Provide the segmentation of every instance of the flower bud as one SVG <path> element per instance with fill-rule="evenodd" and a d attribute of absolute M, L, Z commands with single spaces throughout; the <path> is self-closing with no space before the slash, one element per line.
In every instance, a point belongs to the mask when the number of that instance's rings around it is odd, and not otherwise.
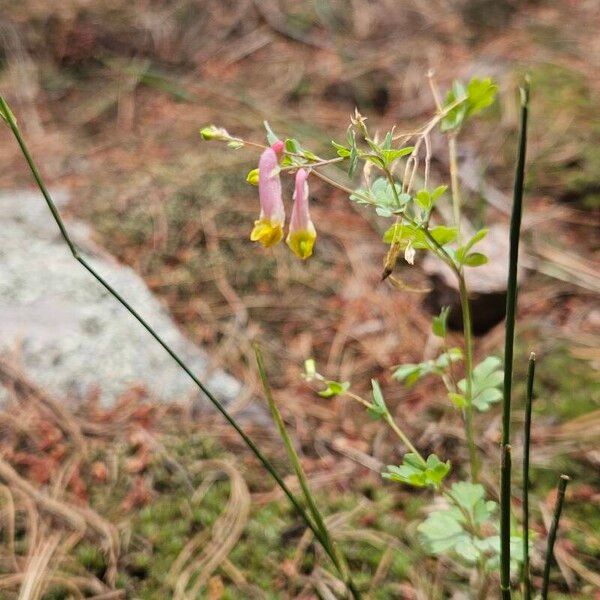
<path fill-rule="evenodd" d="M 203 139 L 207 141 L 215 140 L 224 141 L 228 141 L 232 139 L 230 134 L 223 128 L 218 127 L 214 125 L 210 125 L 205 127 L 200 130 L 200 134 Z"/>

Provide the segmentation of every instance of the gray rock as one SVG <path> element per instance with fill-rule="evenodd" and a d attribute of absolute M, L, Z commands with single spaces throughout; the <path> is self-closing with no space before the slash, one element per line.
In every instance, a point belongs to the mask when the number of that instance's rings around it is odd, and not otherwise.
<path fill-rule="evenodd" d="M 0 351 L 14 354 L 23 370 L 37 383 L 55 394 L 82 400 L 90 390 L 98 388 L 103 403 L 109 405 L 123 392 L 133 385 L 141 384 L 153 398 L 166 402 L 200 399 L 200 392 L 189 378 L 128 312 L 93 279 L 71 256 L 41 195 L 33 191 L 0 192 Z M 209 369 L 208 356 L 185 338 L 140 277 L 131 269 L 122 265 L 93 244 L 88 228 L 82 222 L 68 221 L 66 225 L 78 245 L 96 268 L 188 363 L 196 375 L 227 405 L 239 395 L 242 387 L 235 379 L 222 371 Z M 59 207 L 67 202 L 67 194 L 58 192 L 53 195 Z M 202 405 L 208 405 L 208 399 L 202 398 Z"/>

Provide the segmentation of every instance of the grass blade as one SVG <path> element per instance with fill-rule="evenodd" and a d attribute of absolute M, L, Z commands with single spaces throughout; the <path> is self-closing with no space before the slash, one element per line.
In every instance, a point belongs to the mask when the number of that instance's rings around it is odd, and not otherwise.
<path fill-rule="evenodd" d="M 550 570 L 553 557 L 554 546 L 559 525 L 567 485 L 570 480 L 569 476 L 562 474 L 559 479 L 557 495 L 551 527 L 548 536 L 547 548 L 543 575 L 543 579 L 541 595 L 541 600 L 547 600 L 548 596 L 549 580 Z"/>
<path fill-rule="evenodd" d="M 322 537 L 325 542 L 323 546 L 355 598 L 359 596 L 348 570 L 346 560 L 336 548 L 310 489 L 306 475 L 292 441 L 288 433 L 280 412 L 274 400 L 265 367 L 262 353 L 259 346 L 255 344 L 254 349 L 260 377 L 270 410 L 282 439 L 306 500 L 309 510 Z"/>

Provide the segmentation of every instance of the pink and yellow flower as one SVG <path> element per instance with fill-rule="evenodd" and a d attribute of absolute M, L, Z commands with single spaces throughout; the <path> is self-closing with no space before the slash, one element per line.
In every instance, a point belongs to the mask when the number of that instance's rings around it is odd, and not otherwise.
<path fill-rule="evenodd" d="M 307 170 L 303 169 L 299 169 L 296 175 L 295 184 L 294 201 L 288 235 L 286 239 L 286 243 L 297 256 L 302 259 L 306 259 L 312 255 L 314 245 L 317 235 L 314 225 L 310 217 L 309 206 L 309 192 L 307 180 L 309 174 Z"/>
<path fill-rule="evenodd" d="M 266 148 L 259 159 L 259 181 L 260 217 L 256 220 L 250 236 L 250 240 L 258 242 L 265 247 L 270 247 L 280 242 L 283 237 L 283 228 L 285 220 L 285 210 L 283 202 L 278 160 L 276 149 Z"/>

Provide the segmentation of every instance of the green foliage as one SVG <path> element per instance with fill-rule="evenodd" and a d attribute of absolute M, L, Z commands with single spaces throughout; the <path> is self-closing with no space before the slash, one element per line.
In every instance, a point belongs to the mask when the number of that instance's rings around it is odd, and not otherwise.
<path fill-rule="evenodd" d="M 475 115 L 493 103 L 497 92 L 497 85 L 489 78 L 483 79 L 473 78 L 468 84 L 466 88 L 460 81 L 454 81 L 452 87 L 448 92 L 444 104 L 445 109 L 457 103 L 442 120 L 441 125 L 441 131 L 458 131 L 462 126 L 468 117 Z"/>
<path fill-rule="evenodd" d="M 348 390 L 350 386 L 350 382 L 341 382 L 330 380 L 326 380 L 328 381 L 324 381 L 326 388 L 318 392 L 319 396 L 326 398 L 330 398 L 342 394 Z"/>
<path fill-rule="evenodd" d="M 504 375 L 501 366 L 501 362 L 499 358 L 491 356 L 487 358 L 476 366 L 473 370 L 472 385 L 472 404 L 482 412 L 489 410 L 491 404 L 498 402 L 502 398 L 502 394 L 498 387 L 502 384 Z M 458 384 L 459 389 L 464 395 L 467 390 L 467 384 L 464 378 Z"/>
<path fill-rule="evenodd" d="M 498 529 L 496 522 L 492 520 L 497 508 L 497 502 L 486 500 L 483 485 L 466 482 L 454 483 L 446 495 L 452 504 L 447 508 L 431 512 L 425 521 L 418 526 L 425 547 L 428 552 L 435 555 L 450 554 L 467 565 L 474 565 L 482 561 L 487 571 L 497 570 L 500 550 L 499 536 L 495 533 Z M 521 538 L 515 536 L 511 539 L 513 562 L 513 570 L 517 568 L 521 555 Z"/>
<path fill-rule="evenodd" d="M 486 264 L 488 260 L 484 254 L 477 252 L 470 252 L 474 245 L 483 239 L 490 229 L 484 228 L 475 233 L 473 237 L 464 245 L 456 249 L 455 254 L 455 258 L 458 264 L 472 267 Z"/>
<path fill-rule="evenodd" d="M 380 418 L 384 417 L 389 414 L 389 412 L 382 393 L 379 383 L 374 379 L 371 380 L 372 390 L 372 395 L 373 401 L 371 406 L 369 409 L 369 414 L 376 418 Z"/>
<path fill-rule="evenodd" d="M 380 216 L 389 217 L 402 212 L 411 198 L 410 195 L 402 193 L 400 183 L 395 183 L 395 192 L 391 185 L 384 177 L 375 180 L 370 187 L 365 187 L 357 189 L 354 194 L 350 195 L 350 200 L 360 204 L 372 205 L 376 207 L 376 213 Z"/>
<path fill-rule="evenodd" d="M 435 374 L 440 376 L 444 376 L 451 363 L 461 360 L 463 355 L 460 348 L 451 348 L 435 359 L 429 360 L 415 364 L 407 364 L 397 367 L 392 376 L 399 381 L 403 381 L 407 386 L 411 386 L 424 376 L 431 374 Z"/>
<path fill-rule="evenodd" d="M 413 453 L 409 453 L 404 456 L 402 465 L 399 466 L 387 465 L 387 471 L 382 474 L 383 478 L 417 487 L 425 487 L 429 486 L 438 489 L 450 471 L 451 465 L 450 461 L 443 462 L 434 454 L 429 455 L 425 462 L 419 457 Z"/>
<path fill-rule="evenodd" d="M 445 338 L 447 334 L 447 321 L 451 308 L 450 306 L 444 306 L 441 310 L 439 315 L 433 318 L 432 325 L 432 331 L 434 335 L 441 338 Z"/>
<path fill-rule="evenodd" d="M 416 203 L 425 211 L 430 211 L 434 205 L 437 200 L 446 192 L 448 186 L 442 185 L 435 188 L 431 193 L 428 189 L 423 189 L 419 190 L 415 196 Z"/>
<path fill-rule="evenodd" d="M 408 223 L 400 223 L 392 225 L 384 234 L 383 241 L 387 243 L 399 243 L 402 247 L 406 247 L 410 241 L 413 248 L 435 250 L 436 246 L 421 227 Z M 430 236 L 441 246 L 448 244 L 456 239 L 458 232 L 456 227 L 450 227 L 441 225 L 432 228 L 428 230 Z"/>

